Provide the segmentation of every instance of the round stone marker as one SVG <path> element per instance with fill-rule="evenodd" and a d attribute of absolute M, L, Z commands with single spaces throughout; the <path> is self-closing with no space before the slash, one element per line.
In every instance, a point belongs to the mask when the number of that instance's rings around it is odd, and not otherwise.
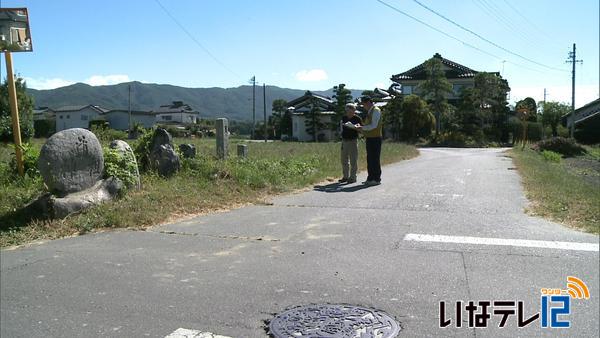
<path fill-rule="evenodd" d="M 270 334 L 276 338 L 301 337 L 314 337 L 345 338 L 358 337 L 387 338 L 396 337 L 401 329 L 400 325 L 390 316 L 384 312 L 359 306 L 328 304 L 315 304 L 296 307 L 280 313 L 270 321 L 269 326 Z"/>
<path fill-rule="evenodd" d="M 74 128 L 58 132 L 51 136 L 42 147 L 38 161 L 38 168 L 40 173 L 49 189 L 54 192 L 65 193 L 77 192 L 92 187 L 102 176 L 104 168 L 104 161 L 102 148 L 98 140 L 94 134 L 87 130 L 79 128 Z"/>

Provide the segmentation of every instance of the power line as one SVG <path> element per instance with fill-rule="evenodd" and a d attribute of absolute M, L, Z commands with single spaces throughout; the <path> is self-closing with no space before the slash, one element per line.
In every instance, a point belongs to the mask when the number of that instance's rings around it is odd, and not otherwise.
<path fill-rule="evenodd" d="M 554 40 L 535 24 L 531 21 L 507 0 L 503 0 L 503 2 L 530 25 L 542 36 L 548 41 L 552 43 L 556 46 L 561 46 Z"/>
<path fill-rule="evenodd" d="M 496 43 L 465 27 L 460 24 L 427 6 L 417 0 L 412 0 L 420 6 L 426 9 L 436 15 L 458 27 L 463 30 L 468 32 L 482 40 L 504 51 L 527 61 L 543 67 L 557 71 L 568 72 L 568 71 L 561 69 L 545 65 L 529 58 L 525 57 L 506 48 Z"/>
<path fill-rule="evenodd" d="M 459 42 L 468 47 L 476 50 L 482 53 L 497 59 L 502 60 L 517 66 L 534 71 L 542 73 L 542 71 L 519 64 L 508 60 L 504 60 L 504 59 L 494 54 L 488 52 L 471 44 L 466 42 L 447 33 L 419 19 L 391 5 L 381 0 L 376 0 L 376 1 L 389 8 L 420 23 L 437 32 L 449 38 Z"/>
<path fill-rule="evenodd" d="M 203 51 L 217 63 L 237 78 L 240 79 L 242 77 L 228 67 L 215 56 L 201 43 L 173 16 L 159 0 L 155 0 L 155 1 L 165 13 L 186 35 L 200 47 Z"/>

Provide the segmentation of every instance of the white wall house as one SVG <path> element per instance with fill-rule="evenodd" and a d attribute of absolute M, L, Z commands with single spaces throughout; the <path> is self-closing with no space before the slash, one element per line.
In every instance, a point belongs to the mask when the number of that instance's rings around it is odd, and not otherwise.
<path fill-rule="evenodd" d="M 101 115 L 108 111 L 96 105 L 86 105 L 82 106 L 66 106 L 54 110 L 56 122 L 56 132 L 72 128 L 82 128 L 89 129 L 89 125 L 90 121 L 99 119 Z"/>
<path fill-rule="evenodd" d="M 306 117 L 304 113 L 293 113 L 292 116 L 292 138 L 296 140 L 304 142 L 309 141 L 313 141 L 313 135 L 308 133 L 306 130 Z M 324 129 L 317 131 L 317 141 L 330 141 L 335 140 L 336 136 L 335 132 L 328 128 L 324 128 Z M 335 116 L 335 112 L 319 112 L 319 121 L 324 124 L 329 126 L 332 122 L 332 118 Z"/>
<path fill-rule="evenodd" d="M 199 113 L 200 112 L 196 111 L 187 104 L 185 104 L 181 101 L 173 101 L 172 104 L 165 105 L 161 105 L 158 109 L 155 110 L 156 118 L 156 123 L 167 123 L 190 124 L 197 123 L 199 120 Z"/>
<path fill-rule="evenodd" d="M 103 114 L 105 120 L 109 122 L 110 128 L 120 130 L 129 130 L 129 114 L 128 110 L 120 109 L 115 109 L 107 112 Z M 151 128 L 155 125 L 156 119 L 156 114 L 152 112 L 140 111 L 131 111 L 131 118 L 132 126 L 136 124 L 141 124 L 145 128 Z"/>
<path fill-rule="evenodd" d="M 333 101 L 331 98 L 315 94 L 308 90 L 303 96 L 288 102 L 288 108 L 292 113 L 292 139 L 300 141 L 314 141 L 313 135 L 307 132 L 307 128 L 306 124 L 307 114 L 311 112 L 314 108 L 318 109 L 319 121 L 325 125 L 325 127 L 317 131 L 316 135 L 318 141 L 330 141 L 336 139 L 336 132 L 330 128 L 333 119 L 335 115 L 333 111 Z"/>
<path fill-rule="evenodd" d="M 447 98 L 449 103 L 456 104 L 460 97 L 461 93 L 464 88 L 470 88 L 474 87 L 474 76 L 480 72 L 444 58 L 437 52 L 433 57 L 441 61 L 443 70 L 448 81 L 452 86 L 452 93 Z M 425 62 L 402 73 L 393 75 L 391 79 L 395 84 L 391 86 L 400 86 L 402 96 L 413 94 L 419 95 L 417 88 L 419 84 L 423 82 L 427 77 Z M 493 73 L 499 76 L 499 73 Z"/>

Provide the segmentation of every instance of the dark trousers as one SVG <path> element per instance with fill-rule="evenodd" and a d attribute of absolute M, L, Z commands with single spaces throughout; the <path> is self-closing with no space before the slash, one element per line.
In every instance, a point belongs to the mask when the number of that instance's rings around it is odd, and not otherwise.
<path fill-rule="evenodd" d="M 367 181 L 374 181 L 381 182 L 381 171 L 380 158 L 382 143 L 382 137 L 375 137 L 373 138 L 366 138 L 367 167 L 368 173 Z"/>

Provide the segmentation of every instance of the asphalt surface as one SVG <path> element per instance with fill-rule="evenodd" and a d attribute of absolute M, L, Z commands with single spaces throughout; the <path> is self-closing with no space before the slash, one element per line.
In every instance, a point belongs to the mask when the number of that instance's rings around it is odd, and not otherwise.
<path fill-rule="evenodd" d="M 498 149 L 438 149 L 422 149 L 418 158 L 383 167 L 383 185 L 365 188 L 357 184 L 318 186 L 312 191 L 273 198 L 273 205 L 252 206 L 157 227 L 144 231 L 115 231 L 57 240 L 0 253 L 0 336 L 5 337 L 165 337 L 179 328 L 204 331 L 232 337 L 265 337 L 265 323 L 277 313 L 294 306 L 315 303 L 343 303 L 375 308 L 384 311 L 398 320 L 403 328 L 399 336 L 413 337 L 422 336 L 548 336 L 597 337 L 599 330 L 599 253 L 591 251 L 471 244 L 406 241 L 406 234 L 417 234 L 592 243 L 598 243 L 598 236 L 579 232 L 523 213 L 527 203 L 512 161 Z M 570 321 L 571 329 L 540 328 L 540 319 L 522 329 L 517 328 L 516 316 L 510 316 L 505 328 L 497 328 L 500 317 L 492 316 L 488 328 L 469 328 L 465 311 L 462 327 L 439 328 L 439 301 L 446 301 L 448 317 L 453 318 L 455 301 L 523 300 L 526 318 L 540 311 L 540 288 L 566 288 L 566 276 L 577 276 L 587 284 L 592 298 L 571 300 L 571 315 L 559 317 Z"/>

